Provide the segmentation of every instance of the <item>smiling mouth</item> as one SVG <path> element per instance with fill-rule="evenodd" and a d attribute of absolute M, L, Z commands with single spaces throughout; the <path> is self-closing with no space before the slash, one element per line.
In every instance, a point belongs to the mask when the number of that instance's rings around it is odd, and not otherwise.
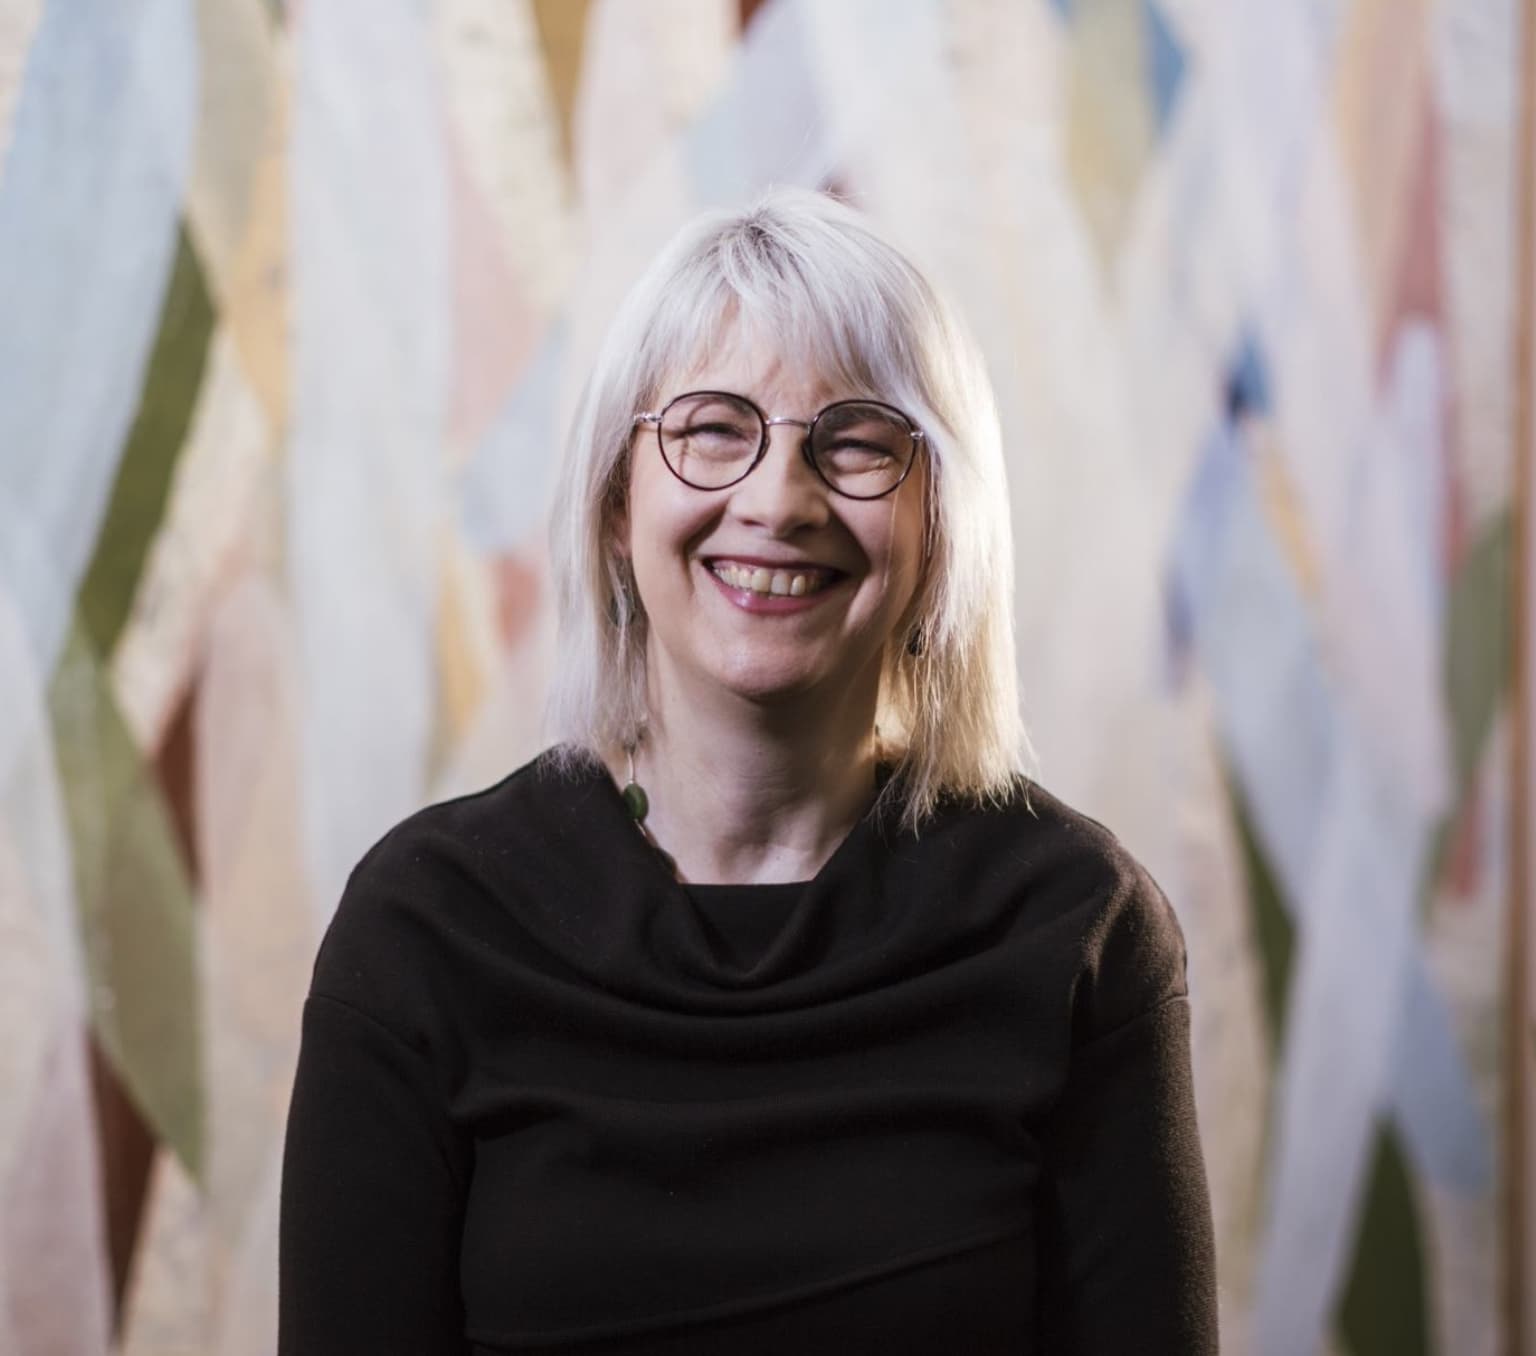
<path fill-rule="evenodd" d="M 758 566 L 737 565 L 729 562 L 711 562 L 707 568 L 730 587 L 764 596 L 779 596 L 800 597 L 816 593 L 827 587 L 841 576 L 835 571 L 820 567 L 802 570 L 774 569 Z"/>

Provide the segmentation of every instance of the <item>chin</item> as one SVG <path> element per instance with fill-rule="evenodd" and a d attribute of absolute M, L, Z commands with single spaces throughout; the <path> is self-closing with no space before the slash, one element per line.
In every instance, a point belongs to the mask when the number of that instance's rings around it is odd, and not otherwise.
<path fill-rule="evenodd" d="M 817 660 L 815 655 L 794 647 L 721 646 L 714 656 L 699 656 L 707 661 L 700 667 L 701 676 L 721 688 L 747 699 L 770 703 L 779 699 L 790 700 L 840 681 L 837 669 Z"/>
<path fill-rule="evenodd" d="M 740 669 L 717 673 L 713 676 L 720 686 L 743 698 L 767 704 L 793 699 L 816 689 L 826 676 L 807 673 L 803 670 L 757 666 L 744 667 Z"/>

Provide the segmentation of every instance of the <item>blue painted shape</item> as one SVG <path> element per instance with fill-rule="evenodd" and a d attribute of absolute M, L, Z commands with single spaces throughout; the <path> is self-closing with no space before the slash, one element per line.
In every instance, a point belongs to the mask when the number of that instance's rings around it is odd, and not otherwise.
<path fill-rule="evenodd" d="M 566 328 L 563 315 L 549 330 L 511 393 L 478 445 L 464 471 L 459 497 L 466 540 L 477 549 L 489 553 L 510 551 L 526 545 L 531 535 L 541 529 L 547 517 L 558 458 L 550 450 L 559 447 L 560 431 L 556 396 L 566 344 Z"/>
<path fill-rule="evenodd" d="M 1271 387 L 1267 365 L 1252 330 L 1245 330 L 1241 336 L 1238 351 L 1229 369 L 1226 388 L 1226 409 L 1229 418 L 1266 413 L 1272 408 Z"/>
<path fill-rule="evenodd" d="M 1387 1114 L 1399 1125 L 1410 1160 L 1431 1181 L 1469 1193 L 1486 1190 L 1492 1174 L 1491 1138 L 1445 1004 L 1438 993 L 1414 928 L 1417 885 L 1428 857 L 1428 824 L 1383 771 L 1329 676 L 1324 642 L 1266 515 L 1243 413 L 1268 403 L 1263 356 L 1251 335 L 1242 337 L 1228 380 L 1232 416 L 1215 422 L 1191 482 L 1172 542 L 1168 585 L 1174 610 L 1212 689 L 1218 725 L 1300 939 L 1282 1047 L 1268 1189 L 1271 1201 L 1254 1305 L 1258 1351 L 1315 1350 L 1325 1329 L 1355 1226 L 1353 1215 L 1374 1127 Z"/>
<path fill-rule="evenodd" d="M 1298 923 L 1306 925 L 1306 908 L 1326 830 L 1317 795 L 1344 754 L 1369 760 L 1345 705 L 1331 688 L 1321 638 L 1261 507 L 1251 450 L 1236 416 L 1269 408 L 1268 366 L 1252 332 L 1241 336 L 1228 378 L 1229 418 L 1213 427 L 1191 480 L 1171 547 L 1167 587 L 1170 615 L 1178 620 L 1177 649 L 1192 647 L 1213 689 L 1223 739 L 1280 882 L 1282 902 Z M 1388 1107 L 1403 1129 L 1409 1155 L 1428 1178 L 1466 1192 L 1487 1188 L 1493 1172 L 1489 1135 L 1446 1005 L 1436 990 L 1421 950 L 1416 949 L 1407 965 L 1386 1093 Z M 1389 786 L 1381 788 L 1376 812 L 1385 819 L 1403 819 Z M 1412 853 L 1412 844 L 1398 844 L 1398 855 Z"/>
<path fill-rule="evenodd" d="M 1143 24 L 1149 83 L 1153 93 L 1155 122 L 1159 135 L 1165 130 L 1184 78 L 1186 63 L 1184 51 L 1155 0 L 1143 0 Z"/>
<path fill-rule="evenodd" d="M 1417 1171 L 1430 1180 L 1470 1197 L 1488 1190 L 1494 1177 L 1493 1153 L 1476 1090 L 1445 1001 L 1422 968 L 1410 979 L 1394 1051 L 1389 1095 L 1392 1112 L 1405 1131 L 1404 1145 Z"/>
<path fill-rule="evenodd" d="M 192 0 L 56 0 L 44 7 L 29 53 L 0 186 L 0 585 L 16 597 L 39 669 L 51 671 L 62 649 L 79 582 L 89 562 L 139 398 L 175 254 L 197 105 L 198 51 Z"/>
<path fill-rule="evenodd" d="M 698 203 L 712 205 L 739 202 L 766 183 L 812 186 L 829 170 L 828 127 L 817 88 L 805 23 L 798 4 L 778 3 L 759 10 L 738 51 L 735 68 L 719 97 L 681 138 L 683 156 Z M 867 52 L 860 54 L 861 64 L 870 58 Z"/>
<path fill-rule="evenodd" d="M 1064 22 L 1071 23 L 1074 16 L 1075 0 L 1052 0 L 1052 4 Z"/>

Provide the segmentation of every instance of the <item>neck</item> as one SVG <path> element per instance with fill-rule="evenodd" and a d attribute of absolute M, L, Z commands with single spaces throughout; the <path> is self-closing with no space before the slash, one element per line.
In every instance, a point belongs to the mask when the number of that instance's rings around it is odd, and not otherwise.
<path fill-rule="evenodd" d="M 644 740 L 635 751 L 635 777 L 649 795 L 646 830 L 676 864 L 681 879 L 696 882 L 751 883 L 804 880 L 813 877 L 868 809 L 875 793 L 874 680 L 850 684 L 835 701 L 813 693 L 803 699 L 766 705 L 715 689 L 700 693 L 662 673 L 652 687 L 651 720 Z M 627 761 L 621 750 L 608 763 L 620 786 L 628 778 Z"/>

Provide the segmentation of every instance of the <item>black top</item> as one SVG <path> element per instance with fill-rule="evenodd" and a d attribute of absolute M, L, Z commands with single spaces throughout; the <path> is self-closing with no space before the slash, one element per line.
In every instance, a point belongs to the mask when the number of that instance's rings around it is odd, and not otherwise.
<path fill-rule="evenodd" d="M 1213 1236 L 1191 1092 L 1184 940 L 1164 896 L 1109 832 L 1032 785 L 999 809 L 944 806 L 917 838 L 866 816 L 811 882 L 781 886 L 679 886 L 627 817 L 616 788 L 600 768 L 565 779 L 537 760 L 486 791 L 423 809 L 388 833 L 355 868 L 316 962 L 290 1116 L 282 1188 L 279 1349 L 283 1356 L 429 1356 L 497 1351 L 653 1354 L 1029 1352 L 1198 1356 L 1216 1351 Z"/>

